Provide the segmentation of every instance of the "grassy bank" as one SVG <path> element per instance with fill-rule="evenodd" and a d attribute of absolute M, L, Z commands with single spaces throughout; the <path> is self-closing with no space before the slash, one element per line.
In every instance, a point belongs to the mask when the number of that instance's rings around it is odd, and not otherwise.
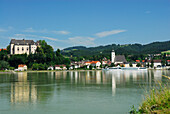
<path fill-rule="evenodd" d="M 170 114 L 170 89 L 168 84 L 163 86 L 160 83 L 160 88 L 156 88 L 151 90 L 145 97 L 145 99 L 142 103 L 139 108 L 139 110 L 136 110 L 134 107 L 133 105 L 131 112 L 130 110 L 130 113 L 135 114 L 151 113 L 156 114 L 162 114 L 167 113 L 165 114 Z"/>

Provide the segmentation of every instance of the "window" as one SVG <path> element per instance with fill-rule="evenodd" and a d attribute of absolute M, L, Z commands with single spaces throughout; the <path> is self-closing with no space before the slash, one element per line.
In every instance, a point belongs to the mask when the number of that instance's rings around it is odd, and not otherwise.
<path fill-rule="evenodd" d="M 17 49 L 19 52 L 19 47 Z"/>
<path fill-rule="evenodd" d="M 28 52 L 28 48 L 27 46 L 27 50 Z"/>
<path fill-rule="evenodd" d="M 24 51 L 24 48 L 22 46 L 22 51 Z"/>

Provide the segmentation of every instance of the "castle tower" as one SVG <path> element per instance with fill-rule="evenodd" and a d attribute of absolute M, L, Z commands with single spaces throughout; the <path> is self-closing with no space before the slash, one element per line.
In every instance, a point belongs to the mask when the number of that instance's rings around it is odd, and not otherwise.
<path fill-rule="evenodd" d="M 116 51 L 112 50 L 111 55 L 111 62 L 114 63 L 115 59 L 115 52 Z"/>

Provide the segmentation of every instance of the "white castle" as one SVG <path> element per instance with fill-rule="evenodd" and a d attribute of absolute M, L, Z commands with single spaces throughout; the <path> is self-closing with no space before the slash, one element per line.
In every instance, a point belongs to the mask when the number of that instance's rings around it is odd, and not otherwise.
<path fill-rule="evenodd" d="M 11 39 L 10 46 L 10 53 L 11 55 L 16 54 L 27 54 L 28 55 L 32 53 L 33 55 L 36 51 L 37 47 L 39 44 L 39 42 L 35 42 L 32 40 L 24 40 L 26 39 L 21 40 Z"/>

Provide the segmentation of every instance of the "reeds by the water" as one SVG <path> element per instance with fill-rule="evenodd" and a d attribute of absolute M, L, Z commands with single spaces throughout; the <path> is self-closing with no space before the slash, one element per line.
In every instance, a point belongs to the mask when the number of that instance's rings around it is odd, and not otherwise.
<path fill-rule="evenodd" d="M 170 114 L 170 89 L 168 83 L 165 85 L 160 84 L 160 87 L 159 88 L 155 88 L 151 90 L 150 90 L 149 94 L 146 95 L 144 100 L 141 105 L 140 104 L 139 110 L 137 110 L 133 107 L 132 106 L 132 110 L 129 112 L 134 114 L 147 113 L 160 114 L 164 113 L 162 114 Z"/>

